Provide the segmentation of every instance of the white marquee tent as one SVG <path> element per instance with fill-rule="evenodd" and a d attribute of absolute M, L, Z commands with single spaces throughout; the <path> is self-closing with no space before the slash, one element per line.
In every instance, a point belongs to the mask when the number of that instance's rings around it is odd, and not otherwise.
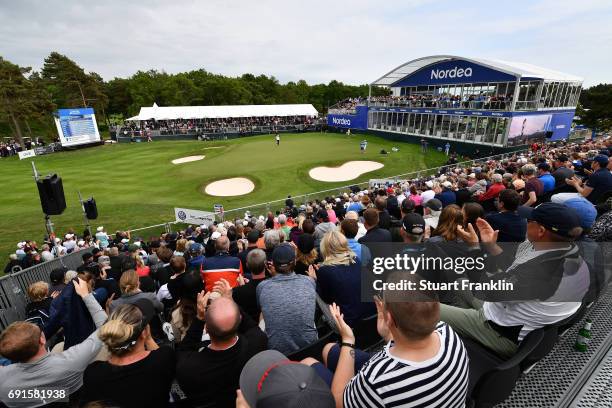
<path fill-rule="evenodd" d="M 151 107 L 141 107 L 139 114 L 128 119 L 129 121 L 162 120 L 187 119 L 220 118 L 261 117 L 265 117 L 276 116 L 280 117 L 291 116 L 310 116 L 314 117 L 318 116 L 317 110 L 310 104 L 291 104 L 269 105 L 237 105 L 215 106 L 182 106 L 160 107 L 155 104 Z"/>

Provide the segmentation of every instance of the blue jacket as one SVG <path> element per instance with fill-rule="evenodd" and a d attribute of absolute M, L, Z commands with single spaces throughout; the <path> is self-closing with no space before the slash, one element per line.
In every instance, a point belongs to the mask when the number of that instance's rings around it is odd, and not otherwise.
<path fill-rule="evenodd" d="M 64 332 L 64 350 L 83 341 L 92 333 L 96 330 L 93 320 L 85 304 L 81 298 L 76 292 L 73 284 L 69 283 L 62 291 L 58 297 L 52 301 L 50 311 L 50 317 L 44 328 L 45 337 L 49 338 L 62 328 Z"/>

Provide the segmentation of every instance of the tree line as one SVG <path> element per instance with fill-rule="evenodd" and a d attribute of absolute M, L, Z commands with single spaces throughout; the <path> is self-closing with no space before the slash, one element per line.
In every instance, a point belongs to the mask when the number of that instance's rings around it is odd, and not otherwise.
<path fill-rule="evenodd" d="M 273 76 L 247 74 L 237 77 L 230 77 L 211 73 L 203 69 L 173 74 L 154 70 L 140 71 L 127 78 L 115 78 L 106 82 L 96 72 L 87 72 L 74 61 L 62 54 L 53 51 L 45 60 L 40 72 L 34 72 L 28 67 L 21 67 L 0 56 L 0 136 L 15 138 L 23 145 L 23 138 L 37 136 L 52 138 L 56 135 L 51 114 L 58 108 L 81 107 L 89 106 L 95 108 L 101 131 L 112 123 L 137 114 L 142 106 L 152 106 L 154 102 L 161 106 L 268 104 L 311 103 L 320 113 L 325 113 L 330 106 L 343 99 L 368 95 L 368 85 L 350 85 L 334 80 L 326 84 L 309 84 L 303 80 L 281 83 Z M 601 84 L 585 90 L 581 94 L 578 114 L 585 126 L 608 130 L 612 125 L 612 84 Z M 375 87 L 371 90 L 374 96 L 388 94 L 388 89 Z"/>

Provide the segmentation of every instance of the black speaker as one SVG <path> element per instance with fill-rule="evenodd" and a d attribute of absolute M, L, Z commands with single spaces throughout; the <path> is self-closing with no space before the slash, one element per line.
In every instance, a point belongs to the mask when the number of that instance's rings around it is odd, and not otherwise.
<path fill-rule="evenodd" d="M 552 137 L 554 133 L 553 131 L 546 131 L 545 137 L 548 139 L 552 138 Z"/>
<path fill-rule="evenodd" d="M 86 217 L 91 220 L 96 219 L 97 219 L 98 215 L 96 203 L 94 198 L 92 197 L 87 200 L 83 202 L 84 210 L 85 208 Z"/>
<path fill-rule="evenodd" d="M 63 188 L 62 179 L 55 174 L 37 180 L 37 184 L 43 212 L 47 215 L 61 215 L 66 208 L 66 205 Z"/>

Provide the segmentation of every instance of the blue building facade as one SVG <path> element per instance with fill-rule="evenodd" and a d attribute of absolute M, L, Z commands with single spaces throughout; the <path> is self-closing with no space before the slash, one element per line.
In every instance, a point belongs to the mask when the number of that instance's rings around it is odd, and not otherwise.
<path fill-rule="evenodd" d="M 432 56 L 411 61 L 396 68 L 370 84 L 390 89 L 390 96 L 365 98 L 351 108 L 330 109 L 328 115 L 328 125 L 335 128 L 365 130 L 449 141 L 455 143 L 485 145 L 496 147 L 511 147 L 549 140 L 568 139 L 582 84 L 582 78 L 526 64 L 463 58 L 454 56 Z"/>

